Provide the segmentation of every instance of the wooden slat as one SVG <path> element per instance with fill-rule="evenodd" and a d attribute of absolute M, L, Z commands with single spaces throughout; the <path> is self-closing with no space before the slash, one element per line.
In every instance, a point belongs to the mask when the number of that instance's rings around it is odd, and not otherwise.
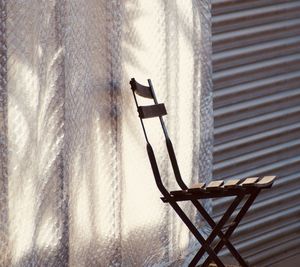
<path fill-rule="evenodd" d="M 227 188 L 232 188 L 237 186 L 240 181 L 240 179 L 232 179 L 234 180 L 229 180 L 225 182 L 224 187 Z"/>
<path fill-rule="evenodd" d="M 149 118 L 166 115 L 167 113 L 166 109 L 163 103 L 160 104 L 147 106 L 139 106 L 138 109 L 139 114 L 140 118 L 145 119 L 145 118 Z"/>
<path fill-rule="evenodd" d="M 251 186 L 255 184 L 259 178 L 260 177 L 250 177 L 252 178 L 248 178 L 244 180 L 241 184 L 241 186 Z"/>
<path fill-rule="evenodd" d="M 192 185 L 188 190 L 188 192 L 196 192 L 205 190 L 205 183 L 199 183 Z"/>
<path fill-rule="evenodd" d="M 277 176 L 265 176 L 261 178 L 255 185 L 257 187 L 267 187 L 271 185 L 274 181 L 276 177 Z"/>
<path fill-rule="evenodd" d="M 224 181 L 222 180 L 215 180 L 217 181 L 212 181 L 208 184 L 206 188 L 209 189 L 215 189 L 219 188 L 223 185 Z"/>

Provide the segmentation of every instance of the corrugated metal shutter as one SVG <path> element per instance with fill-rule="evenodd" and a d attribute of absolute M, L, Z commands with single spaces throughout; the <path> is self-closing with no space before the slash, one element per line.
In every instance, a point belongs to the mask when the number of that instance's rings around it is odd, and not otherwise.
<path fill-rule="evenodd" d="M 247 216 L 239 227 L 233 239 L 242 255 L 254 266 L 271 266 L 277 262 L 300 253 L 300 1 L 282 0 L 213 0 L 213 70 L 214 92 L 215 127 L 214 168 L 214 179 L 239 178 L 267 174 L 274 174 L 280 176 L 273 188 L 264 192 L 257 200 Z M 221 213 L 228 201 L 224 199 L 213 200 L 216 217 Z"/>

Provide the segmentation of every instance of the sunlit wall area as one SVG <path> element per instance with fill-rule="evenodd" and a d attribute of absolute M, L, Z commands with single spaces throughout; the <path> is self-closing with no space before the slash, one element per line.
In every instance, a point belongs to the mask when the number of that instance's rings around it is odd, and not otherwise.
<path fill-rule="evenodd" d="M 172 210 L 162 202 L 152 174 L 145 149 L 145 143 L 128 81 L 133 77 L 143 84 L 147 84 L 147 78 L 151 78 L 159 100 L 165 103 L 168 111 L 166 122 L 175 147 L 184 180 L 188 184 L 198 181 L 210 181 L 212 173 L 212 115 L 210 1 L 177 0 L 131 1 L 80 0 L 70 1 L 17 1 L 0 1 L 1 64 L 0 73 L 0 147 L 1 151 L 0 194 L 0 266 L 167 266 L 171 264 L 182 266 L 186 260 L 199 246 Z M 168 161 L 163 139 L 157 124 L 147 121 L 165 184 L 170 190 L 178 188 Z M 203 223 L 189 207 L 185 206 L 191 218 L 196 220 L 200 231 Z"/>

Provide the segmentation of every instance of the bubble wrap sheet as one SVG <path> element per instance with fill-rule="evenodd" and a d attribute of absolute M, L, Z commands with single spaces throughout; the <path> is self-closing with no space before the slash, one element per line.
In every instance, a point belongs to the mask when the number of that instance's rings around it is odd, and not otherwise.
<path fill-rule="evenodd" d="M 0 33 L 1 37 L 0 80 L 0 266 L 55 266 L 101 267 L 114 266 L 132 267 L 151 266 L 187 266 L 186 260 L 200 247 L 169 206 L 161 202 L 145 152 L 145 145 L 128 82 L 132 76 L 142 83 L 151 77 L 160 102 L 166 103 L 169 115 L 167 121 L 185 181 L 189 184 L 200 180 L 207 181 L 211 180 L 212 164 L 213 119 L 212 112 L 210 18 L 211 2 L 206 0 L 111 0 L 47 0 L 0 0 Z M 164 181 L 169 189 L 177 189 L 156 123 L 149 122 Z M 183 207 L 203 230 L 203 223 L 187 203 Z M 206 207 L 211 208 L 208 201 Z"/>

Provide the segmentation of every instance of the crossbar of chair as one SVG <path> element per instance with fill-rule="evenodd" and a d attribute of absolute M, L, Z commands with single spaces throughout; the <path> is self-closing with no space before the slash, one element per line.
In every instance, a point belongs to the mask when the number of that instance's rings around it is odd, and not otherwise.
<path fill-rule="evenodd" d="M 206 244 L 209 246 L 216 237 L 217 236 L 221 233 L 222 228 L 230 218 L 233 213 L 239 204 L 240 204 L 244 197 L 244 195 L 238 195 L 233 201 L 220 220 L 216 226 L 215 226 L 210 234 L 206 240 Z M 206 251 L 203 245 L 192 260 L 189 266 L 191 267 L 196 265 Z"/>
<path fill-rule="evenodd" d="M 225 239 L 220 239 L 219 241 L 213 250 L 214 250 L 215 253 L 217 253 L 221 250 L 224 245 L 226 239 L 230 239 L 229 238 L 232 234 L 236 228 L 239 224 L 242 219 L 246 214 L 249 209 L 255 200 L 261 190 L 262 189 L 256 189 L 248 198 L 236 216 L 233 221 L 235 223 L 228 227 L 228 228 L 224 235 L 225 237 Z M 202 267 L 208 267 L 208 265 L 211 261 L 212 259 L 209 255 L 202 265 Z M 242 264 L 240 261 L 240 264 L 244 267 L 248 267 L 248 264 L 246 263 Z"/>
<path fill-rule="evenodd" d="M 222 191 L 221 190 L 212 192 L 206 191 L 208 192 L 200 191 L 200 189 L 198 193 L 194 192 L 189 193 L 187 190 L 185 194 L 179 195 L 173 195 L 170 197 L 176 201 L 187 201 L 201 199 L 217 198 L 222 197 L 230 197 L 235 196 L 241 193 L 245 194 L 251 194 L 253 190 L 253 189 L 248 187 L 246 188 L 231 188 L 230 190 L 226 190 Z M 168 198 L 162 197 L 161 196 L 161 200 L 164 202 L 169 202 Z"/>
<path fill-rule="evenodd" d="M 206 211 L 198 201 L 192 201 L 200 213 L 214 229 L 210 235 L 215 235 L 214 237 L 206 240 L 203 238 L 197 229 L 188 218 L 184 213 L 177 203 L 172 201 L 168 201 L 186 225 L 197 239 L 201 245 L 201 249 L 210 254 L 209 250 L 211 250 L 210 244 L 217 234 L 224 241 L 226 246 L 237 259 L 240 262 L 244 262 L 242 258 L 228 239 L 224 235 L 221 230 L 236 208 L 242 200 L 245 194 L 239 194 L 228 209 L 223 216 L 223 217 L 217 225 Z M 198 260 L 195 262 L 191 262 L 190 266 L 195 266 Z M 224 266 L 222 262 L 218 262 L 218 266 Z M 216 254 L 217 259 L 213 259 L 216 261 L 220 260 Z M 210 256 L 213 257 L 215 256 Z"/>
<path fill-rule="evenodd" d="M 204 238 L 197 229 L 187 216 L 182 210 L 178 204 L 174 201 L 170 201 L 169 203 L 172 207 L 189 229 L 191 232 L 199 242 L 209 255 L 219 267 L 225 267 L 225 266 L 222 262 L 217 255 L 210 246 L 206 244 L 206 240 Z"/>
<path fill-rule="evenodd" d="M 161 116 L 163 116 L 167 114 L 166 109 L 163 103 L 159 103 L 161 104 L 157 104 L 148 106 L 140 106 L 138 107 L 138 111 L 140 118 L 144 119 L 156 117 Z"/>
<path fill-rule="evenodd" d="M 223 240 L 224 242 L 224 243 L 233 256 L 237 259 L 237 261 L 241 264 L 245 263 L 244 259 L 241 256 L 232 244 L 225 236 L 222 231 L 220 231 L 216 234 L 218 234 L 219 238 Z M 216 227 L 216 223 L 215 222 L 207 212 L 204 208 L 198 201 L 192 200 L 192 202 L 202 216 L 208 223 L 212 228 L 212 229 Z M 244 194 L 243 198 L 245 196 Z"/>

